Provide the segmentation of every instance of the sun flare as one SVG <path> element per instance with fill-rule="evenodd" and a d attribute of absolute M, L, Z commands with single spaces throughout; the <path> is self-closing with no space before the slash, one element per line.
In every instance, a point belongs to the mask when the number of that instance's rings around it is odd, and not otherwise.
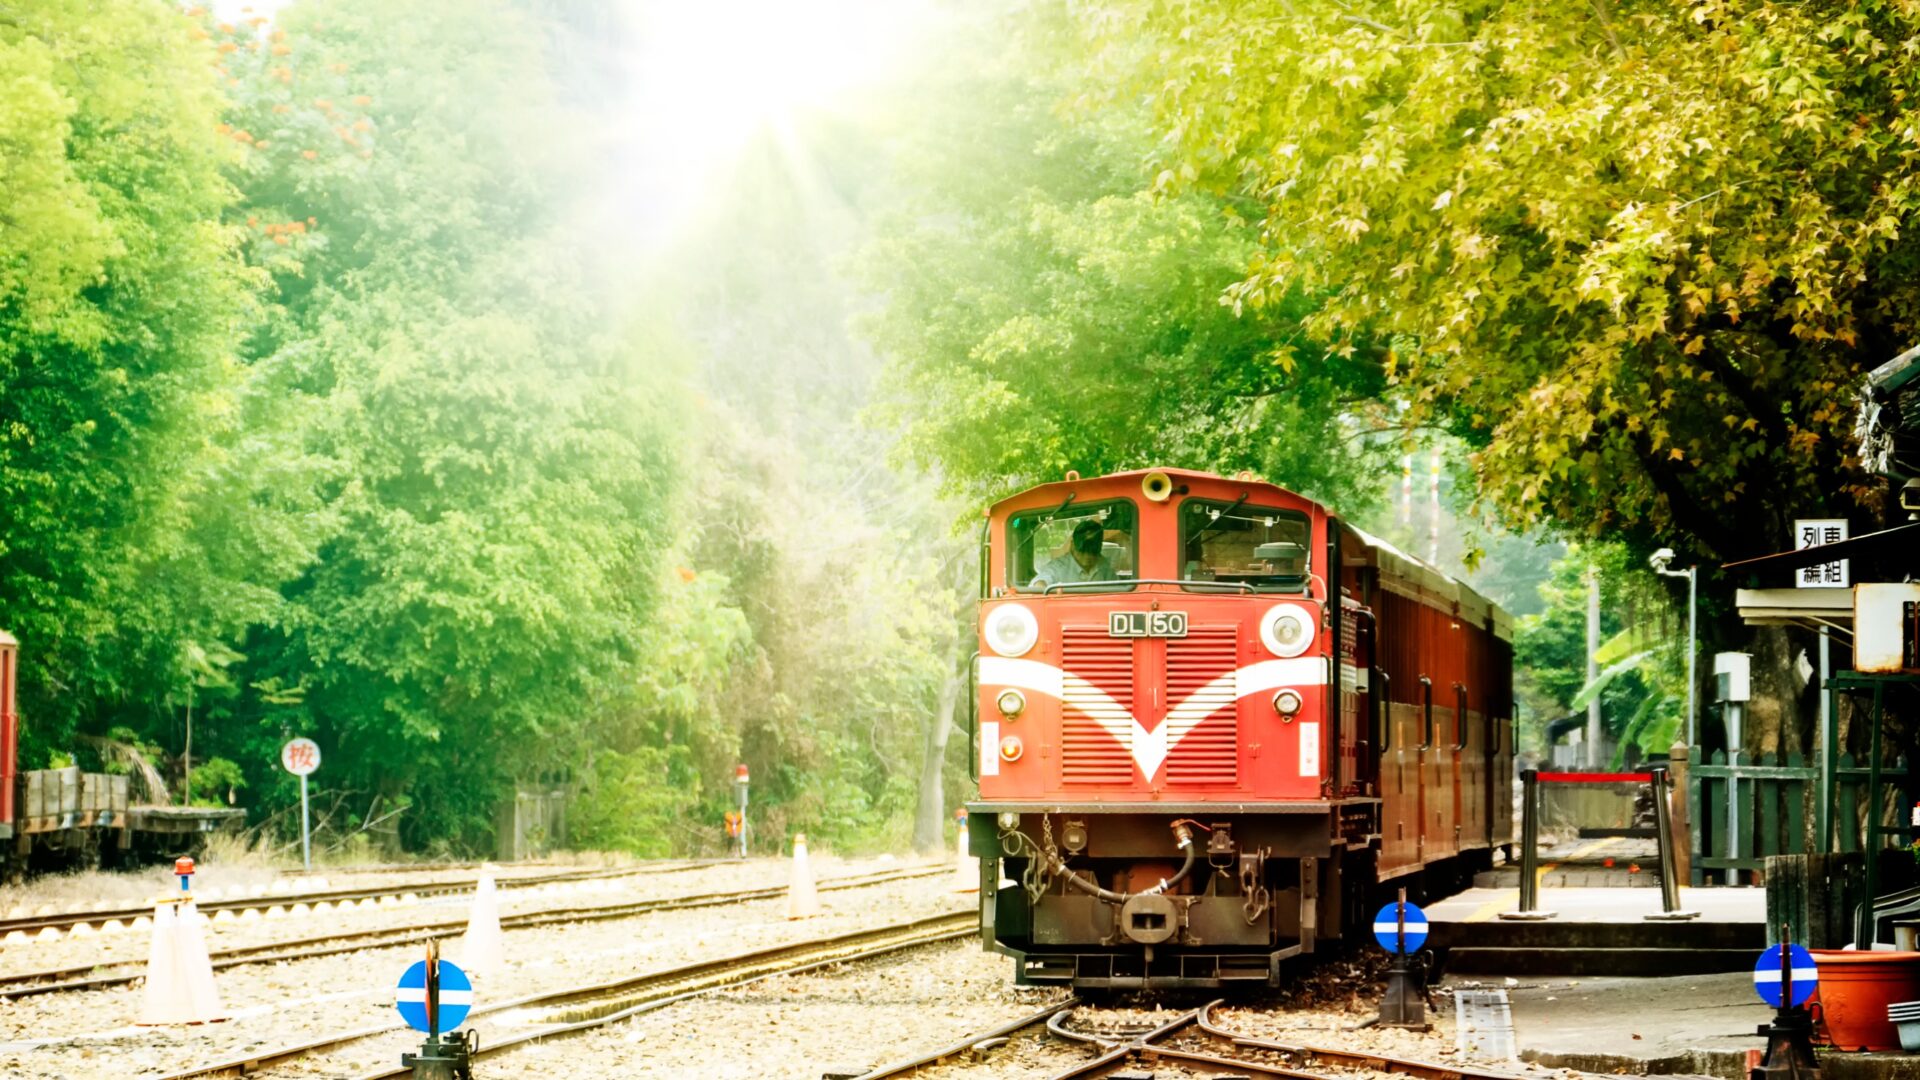
<path fill-rule="evenodd" d="M 812 0 L 720 0 L 712 3 L 650 3 L 640 13 L 642 51 L 638 59 L 636 120 L 658 152 L 695 168 L 708 166 L 762 132 L 787 133 L 801 114 L 838 108 L 890 73 L 919 5 L 901 0 Z"/>

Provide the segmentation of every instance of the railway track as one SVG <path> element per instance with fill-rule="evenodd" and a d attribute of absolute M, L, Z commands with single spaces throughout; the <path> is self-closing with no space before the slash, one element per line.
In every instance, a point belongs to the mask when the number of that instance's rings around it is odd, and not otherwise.
<path fill-rule="evenodd" d="M 477 882 L 466 880 L 396 882 L 347 888 L 259 895 L 197 901 L 198 909 L 207 914 L 223 911 L 239 912 L 297 905 L 342 904 L 391 899 L 454 896 L 472 892 Z M 151 918 L 152 902 L 138 906 L 53 913 L 0 919 L 0 940 L 15 934 L 34 935 L 50 929 L 63 934 L 81 926 L 104 928 L 110 923 L 128 926 L 138 919 Z M 721 864 L 730 860 L 702 860 L 663 864 L 573 871 L 495 879 L 498 890 L 509 891 L 552 884 L 585 882 L 696 869 Z"/>
<path fill-rule="evenodd" d="M 793 974 L 971 936 L 978 933 L 978 913 L 969 911 L 762 949 L 622 979 L 561 989 L 510 1000 L 476 1004 L 468 1018 L 509 1012 L 527 1029 L 509 1036 L 492 1035 L 480 1048 L 476 1057 L 491 1057 L 523 1044 L 584 1032 L 695 996 L 780 975 Z M 340 1033 L 308 1042 L 267 1049 L 167 1075 L 160 1080 L 187 1080 L 252 1074 L 276 1065 L 335 1050 L 404 1028 L 397 1022 Z M 386 1080 L 410 1075 L 410 1070 L 396 1067 L 366 1073 L 360 1080 Z"/>
<path fill-rule="evenodd" d="M 286 962 L 411 943 L 429 935 L 463 930 L 467 921 L 461 919 L 355 932 L 338 932 L 291 940 L 212 951 L 212 968 L 219 970 L 251 964 Z M 701 908 L 776 898 L 785 894 L 785 886 L 634 901 L 630 903 L 561 908 L 501 916 L 502 930 L 523 929 L 558 924 L 623 919 L 656 912 Z M 99 965 L 87 965 L 0 977 L 0 998 L 16 998 L 53 993 L 102 989 L 136 982 L 144 977 L 144 970 L 102 972 Z M 894 870 L 823 879 L 817 887 L 821 892 L 843 890 L 950 873 L 945 867 Z"/>
<path fill-rule="evenodd" d="M 1314 1045 L 1281 1042 L 1242 1035 L 1218 1025 L 1210 1014 L 1219 1000 L 1150 1028 L 1087 1030 L 1073 1026 L 1070 1019 L 1080 1003 L 1070 999 L 998 1027 L 973 1034 L 929 1052 L 861 1074 L 856 1080 L 888 1080 L 920 1076 L 968 1058 L 989 1064 L 1005 1048 L 1042 1037 L 1057 1043 L 1064 1057 L 1077 1049 L 1082 1058 L 1051 1074 L 1048 1080 L 1088 1080 L 1141 1070 L 1164 1076 L 1222 1075 L 1310 1080 L 1361 1080 L 1372 1077 L 1420 1080 L 1518 1080 L 1515 1074 Z M 1334 1069 L 1335 1076 L 1305 1070 L 1315 1065 Z"/>

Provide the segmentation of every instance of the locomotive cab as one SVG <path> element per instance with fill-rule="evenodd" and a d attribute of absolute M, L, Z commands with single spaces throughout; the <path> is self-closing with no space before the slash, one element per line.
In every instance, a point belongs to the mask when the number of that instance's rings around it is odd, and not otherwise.
<path fill-rule="evenodd" d="M 1373 662 L 1380 630 L 1365 598 L 1380 577 L 1372 546 L 1314 502 L 1264 482 L 1169 469 L 1044 484 L 991 508 L 983 547 L 980 645 L 974 706 L 979 799 L 972 803 L 974 852 L 982 857 L 982 925 L 987 946 L 1015 957 L 1018 981 L 1118 988 L 1277 982 L 1283 959 L 1307 951 L 1360 916 L 1368 888 L 1404 868 L 1381 863 L 1383 837 L 1404 811 L 1382 785 L 1414 800 L 1413 825 L 1421 827 L 1426 773 L 1403 785 L 1404 763 L 1385 753 L 1404 721 L 1390 675 Z M 1401 650 L 1422 675 L 1484 691 L 1486 681 L 1435 650 Z M 1465 711 L 1446 737 L 1490 755 L 1494 740 L 1463 738 Z M 1492 849 L 1492 822 L 1475 846 L 1452 843 L 1448 851 Z M 1494 783 L 1502 775 L 1489 759 L 1474 782 Z M 1416 766 L 1439 763 L 1430 746 L 1418 750 Z"/>

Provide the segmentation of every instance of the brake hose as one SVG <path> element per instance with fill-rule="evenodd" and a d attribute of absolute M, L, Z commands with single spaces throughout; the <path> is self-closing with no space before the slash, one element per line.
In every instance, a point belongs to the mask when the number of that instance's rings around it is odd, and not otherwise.
<path fill-rule="evenodd" d="M 1184 823 L 1176 822 L 1173 826 L 1177 846 L 1184 851 L 1184 863 L 1172 878 L 1162 880 L 1156 885 L 1137 894 L 1118 893 L 1101 887 L 1096 883 L 1083 877 L 1068 867 L 1056 856 L 1051 857 L 1052 868 L 1077 889 L 1110 904 L 1123 904 L 1135 895 L 1157 895 L 1179 884 L 1191 873 L 1196 861 L 1196 855 L 1191 832 Z"/>

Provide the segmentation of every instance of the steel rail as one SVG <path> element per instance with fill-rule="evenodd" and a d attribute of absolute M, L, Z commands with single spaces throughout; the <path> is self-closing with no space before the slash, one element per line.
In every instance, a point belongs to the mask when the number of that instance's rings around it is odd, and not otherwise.
<path fill-rule="evenodd" d="M 290 878 L 322 876 L 335 873 L 372 874 L 409 872 L 446 872 L 458 870 L 477 871 L 486 863 L 482 862 L 446 862 L 424 863 L 392 863 L 357 866 L 324 866 L 313 869 L 291 869 L 283 872 L 283 876 Z M 512 862 L 516 867 L 550 867 L 558 865 L 550 861 L 536 859 Z"/>
<path fill-rule="evenodd" d="M 1078 998 L 1071 998 L 1048 1006 L 1035 1013 L 984 1031 L 966 1035 L 960 1040 L 919 1056 L 887 1064 L 860 1075 L 854 1080 L 883 1080 L 942 1063 L 949 1058 L 965 1053 L 986 1042 L 1007 1038 L 1026 1028 L 1043 1023 L 1050 1025 L 1054 1017 L 1070 1010 L 1080 1004 Z"/>
<path fill-rule="evenodd" d="M 445 921 L 354 932 L 345 931 L 214 951 L 210 956 L 215 971 L 253 964 L 294 961 L 413 943 L 423 934 L 464 929 L 466 920 Z M 615 920 L 659 912 L 743 903 L 782 896 L 788 889 L 777 887 L 645 900 L 622 904 L 552 909 L 501 916 L 502 929 L 522 929 L 556 924 Z M 91 975 L 103 965 L 95 964 L 0 976 L 0 998 L 14 999 L 50 993 L 91 990 L 136 983 L 145 977 L 144 970 L 127 973 Z M 888 871 L 823 879 L 817 887 L 822 892 L 865 887 L 951 872 L 945 867 Z M 127 960 L 124 965 L 141 964 L 145 961 Z"/>
<path fill-rule="evenodd" d="M 564 1015 L 563 1022 L 530 1034 L 483 1047 L 483 1055 L 534 1039 L 598 1026 L 693 995 L 762 979 L 977 934 L 978 912 L 967 911 L 762 949 L 646 974 L 474 1006 L 468 1017 L 518 1010 L 548 1008 L 607 998 L 578 1019 Z M 246 1075 L 273 1065 L 403 1029 L 406 1025 L 395 1021 L 168 1074 L 158 1080 L 197 1080 L 204 1077 Z M 407 1076 L 405 1069 L 375 1074 L 381 1076 Z"/>
<path fill-rule="evenodd" d="M 368 899 L 399 895 L 432 896 L 454 895 L 474 891 L 476 882 L 463 879 L 425 882 L 405 882 L 303 893 L 288 893 L 195 902 L 201 911 L 264 909 L 268 907 Z M 15 931 L 32 933 L 49 928 L 65 930 L 81 924 L 94 924 L 152 916 L 152 902 L 137 907 L 67 912 L 0 920 L 0 937 Z M 725 863 L 733 860 L 715 860 L 704 864 L 686 863 L 655 867 L 644 866 L 567 871 L 531 876 L 496 878 L 497 888 L 506 891 L 548 884 L 597 880 L 671 872 Z"/>
<path fill-rule="evenodd" d="M 855 953 L 807 962 L 796 966 L 751 975 L 722 985 L 683 991 L 584 1019 L 513 1036 L 489 1044 L 474 1052 L 474 1057 L 486 1057 L 528 1044 L 579 1033 L 673 1005 L 717 990 L 737 987 L 777 977 L 802 974 L 823 968 L 886 956 L 913 948 L 971 937 L 977 933 L 977 914 L 970 912 L 956 918 L 976 919 L 975 923 L 952 930 L 934 931 L 904 937 L 900 940 L 863 949 Z M 360 1076 L 355 1080 L 396 1080 L 412 1075 L 406 1068 L 391 1068 Z"/>
<path fill-rule="evenodd" d="M 1138 1066 L 1171 1065 L 1192 1073 L 1267 1077 L 1276 1080 L 1333 1080 L 1329 1076 L 1294 1069 L 1295 1059 L 1325 1062 L 1343 1069 L 1409 1076 L 1424 1080 L 1520 1080 L 1513 1074 L 1402 1059 L 1377 1054 L 1284 1043 L 1251 1037 L 1223 1028 L 1213 1021 L 1211 1010 L 1223 1002 L 1215 1001 L 1151 1029 L 1114 1032 L 1118 1037 L 1070 1028 L 1065 1021 L 1077 1001 L 1068 1001 L 999 1027 L 972 1035 L 930 1053 L 864 1073 L 856 1080 L 878 1080 L 907 1075 L 994 1040 L 1002 1040 L 1023 1029 L 1043 1023 L 1048 1035 L 1094 1048 L 1096 1056 L 1050 1076 L 1047 1080 L 1091 1080 Z M 1228 1043 L 1236 1049 L 1283 1056 L 1279 1063 L 1205 1052 L 1194 1046 L 1169 1045 L 1173 1040 L 1194 1037 Z"/>
<path fill-rule="evenodd" d="M 1203 1032 L 1242 1047 L 1293 1055 L 1310 1062 L 1316 1061 L 1347 1068 L 1365 1069 L 1377 1072 L 1410 1076 L 1423 1080 L 1520 1080 L 1515 1074 L 1503 1072 L 1460 1067 L 1327 1047 L 1288 1043 L 1246 1036 L 1221 1027 L 1213 1022 L 1210 1011 L 1222 1002 L 1216 1000 L 1196 1011 L 1195 1023 Z"/>

